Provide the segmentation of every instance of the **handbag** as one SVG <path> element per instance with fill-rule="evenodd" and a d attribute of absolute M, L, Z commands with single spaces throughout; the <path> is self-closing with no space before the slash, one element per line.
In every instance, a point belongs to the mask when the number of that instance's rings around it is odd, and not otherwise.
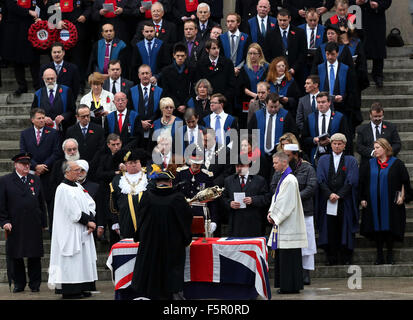
<path fill-rule="evenodd" d="M 401 33 L 399 29 L 397 28 L 393 28 L 390 32 L 386 39 L 386 45 L 389 47 L 400 47 L 404 46 L 404 42 L 401 36 Z"/>

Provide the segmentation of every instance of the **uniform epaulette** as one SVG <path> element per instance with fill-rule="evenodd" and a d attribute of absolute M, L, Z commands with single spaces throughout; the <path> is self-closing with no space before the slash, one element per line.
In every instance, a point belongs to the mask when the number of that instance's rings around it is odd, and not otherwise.
<path fill-rule="evenodd" d="M 213 172 L 207 170 L 207 169 L 204 168 L 200 170 L 202 171 L 202 172 L 206 174 L 210 177 L 213 177 L 214 173 L 213 175 Z"/>
<path fill-rule="evenodd" d="M 176 172 L 181 172 L 181 171 L 189 169 L 190 168 L 186 165 L 176 168 Z"/>

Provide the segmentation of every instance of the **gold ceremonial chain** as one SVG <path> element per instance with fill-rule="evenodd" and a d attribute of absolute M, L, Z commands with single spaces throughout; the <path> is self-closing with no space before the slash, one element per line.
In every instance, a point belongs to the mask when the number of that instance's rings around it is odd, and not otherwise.
<path fill-rule="evenodd" d="M 135 189 L 139 184 L 143 178 L 144 174 L 141 172 L 142 174 L 139 180 L 135 183 L 131 183 L 127 177 L 126 174 L 124 176 L 126 180 L 126 181 L 131 187 L 132 193 L 135 194 Z"/>

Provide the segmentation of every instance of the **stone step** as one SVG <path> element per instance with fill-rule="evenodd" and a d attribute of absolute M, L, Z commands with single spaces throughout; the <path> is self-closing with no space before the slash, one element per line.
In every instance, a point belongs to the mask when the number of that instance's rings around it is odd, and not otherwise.
<path fill-rule="evenodd" d="M 353 261 L 352 261 L 354 265 L 367 264 L 374 264 L 376 260 L 376 248 L 355 248 L 353 254 Z M 394 259 L 397 264 L 401 264 L 410 263 L 413 261 L 413 248 L 402 248 L 400 249 L 394 249 L 393 254 Z M 326 261 L 325 253 L 323 249 L 318 248 L 315 256 L 315 260 L 316 266 L 324 266 Z M 386 249 L 384 249 L 384 253 L 386 256 Z"/>
<path fill-rule="evenodd" d="M 413 151 L 409 150 L 410 151 L 402 151 L 396 156 L 405 163 L 413 163 Z"/>
<path fill-rule="evenodd" d="M 100 255 L 108 255 L 110 251 L 110 248 L 108 243 L 103 243 L 99 241 L 95 241 L 95 245 L 97 254 Z M 43 240 L 43 245 L 44 251 L 46 254 L 50 253 L 51 244 L 51 240 L 47 239 L 48 240 Z M 5 242 L 4 240 L 0 240 L 0 254 L 4 254 L 5 252 Z"/>
<path fill-rule="evenodd" d="M 3 104 L 5 105 L 0 105 L 0 116 L 8 116 L 23 115 L 27 115 L 27 119 L 28 117 L 29 119 L 30 115 L 31 104 Z"/>
<path fill-rule="evenodd" d="M 22 130 L 30 126 L 31 122 L 28 115 L 7 115 L 9 116 L 4 116 L 0 117 L 0 127 L 3 128 L 11 128 L 16 129 L 20 128 Z"/>
<path fill-rule="evenodd" d="M 384 69 L 388 69 L 395 68 L 399 69 L 408 68 L 413 68 L 413 60 L 408 57 L 388 57 L 388 58 L 384 60 Z M 367 60 L 367 62 L 368 70 L 371 71 L 372 67 L 372 60 Z"/>
<path fill-rule="evenodd" d="M 368 264 L 358 265 L 361 269 L 361 277 L 409 277 L 413 276 L 413 263 L 408 263 L 392 265 L 387 264 L 383 265 L 376 265 L 372 264 Z M 315 270 L 310 272 L 310 277 L 315 278 L 348 278 L 355 273 L 351 271 L 350 266 L 345 266 L 316 266 Z"/>
<path fill-rule="evenodd" d="M 9 104 L 31 104 L 33 101 L 34 94 L 32 93 L 25 93 L 19 96 L 16 96 L 10 93 L 1 93 L 0 96 L 0 105 Z M 3 89 L 2 92 L 4 92 Z"/>
<path fill-rule="evenodd" d="M 13 141 L 19 141 L 20 139 L 21 131 L 23 130 L 19 129 L 16 129 L 16 128 L 14 129 L 0 129 L 0 136 L 2 140 Z"/>
<path fill-rule="evenodd" d="M 396 95 L 407 94 L 413 94 L 413 81 L 385 81 L 382 88 L 377 88 L 374 83 L 375 82 L 370 83 L 370 87 L 366 88 L 362 93 L 363 96 L 387 95 L 393 95 L 398 94 Z M 412 60 L 412 64 L 413 62 L 413 58 Z"/>
<path fill-rule="evenodd" d="M 413 51 L 413 45 L 405 45 L 402 47 L 387 47 L 386 49 L 388 58 L 394 58 L 398 57 L 405 58 L 409 56 Z"/>
<path fill-rule="evenodd" d="M 399 107 L 413 107 L 413 95 L 406 95 L 401 94 L 397 95 L 391 95 L 393 96 L 385 95 L 373 95 L 375 96 L 364 95 L 362 96 L 361 107 L 362 108 L 370 108 L 372 103 L 375 102 L 380 102 L 386 111 L 388 109 L 386 108 Z"/>
<path fill-rule="evenodd" d="M 7 77 L 3 77 L 3 71 L 2 74 L 2 88 L 1 86 L 2 92 L 14 92 L 18 87 L 18 85 L 14 77 L 13 78 Z M 26 79 L 28 88 L 28 92 L 34 92 L 33 83 L 31 76 L 26 74 Z"/>
<path fill-rule="evenodd" d="M 107 268 L 97 268 L 98 277 L 98 281 L 111 281 L 112 279 L 110 270 Z M 1 269 L 0 272 L 0 283 L 6 283 L 8 282 L 7 271 L 6 269 Z M 47 282 L 49 274 L 48 273 L 48 269 L 46 268 L 42 268 L 41 276 L 42 282 Z M 98 283 L 97 285 L 97 289 L 99 290 Z M 26 290 L 28 290 L 27 287 Z"/>
<path fill-rule="evenodd" d="M 385 112 L 385 117 L 386 121 L 391 121 L 397 119 L 413 119 L 413 107 L 386 107 Z M 371 108 L 362 108 L 361 110 L 363 119 L 369 119 L 370 109 Z"/>
<path fill-rule="evenodd" d="M 411 68 L 393 68 L 389 69 L 385 69 L 383 70 L 383 74 L 384 80 L 389 81 L 412 81 L 413 79 L 413 69 Z M 369 76 L 371 82 L 373 80 L 371 76 Z M 374 81 L 370 84 L 374 85 Z"/>
<path fill-rule="evenodd" d="M 101 253 L 97 255 L 97 267 L 100 268 L 106 268 L 106 262 L 109 254 L 105 254 Z M 41 262 L 42 266 L 46 268 L 49 266 L 50 262 L 50 254 L 44 254 L 44 255 L 41 260 Z M 6 269 L 7 267 L 7 263 L 5 254 L 0 254 L 0 270 Z"/>

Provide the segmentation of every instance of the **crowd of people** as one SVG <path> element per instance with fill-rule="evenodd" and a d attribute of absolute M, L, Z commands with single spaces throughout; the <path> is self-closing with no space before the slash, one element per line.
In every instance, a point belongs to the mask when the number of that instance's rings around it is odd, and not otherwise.
<path fill-rule="evenodd" d="M 325 249 L 327 265 L 351 264 L 357 232 L 377 242 L 377 264 L 394 263 L 393 242 L 403 240 L 406 221 L 405 203 L 413 196 L 408 172 L 402 161 L 396 158 L 402 144 L 395 125 L 384 120 L 384 109 L 377 101 L 370 106 L 370 122 L 362 125 L 361 94 L 370 85 L 366 59 L 373 59 L 372 78 L 379 89 L 383 86 L 383 63 L 385 56 L 385 13 L 392 1 L 338 0 L 334 1 L 237 1 L 236 12 L 225 15 L 226 33 L 220 23 L 222 17 L 222 1 L 153 1 L 150 10 L 127 1 L 114 1 L 114 13 L 102 8 L 107 2 L 78 0 L 71 12 L 63 12 L 63 18 L 77 25 L 79 38 L 76 47 L 66 51 L 62 43 L 55 43 L 50 47 L 51 63 L 39 66 L 39 54 L 22 34 L 38 19 L 48 20 L 47 7 L 60 5 L 55 1 L 40 1 L 25 10 L 19 1 L 6 0 L 3 5 L 2 30 L 14 26 L 13 41 L 3 35 L 2 58 L 13 63 L 18 86 L 16 95 L 29 91 L 23 72 L 25 64 L 29 63 L 35 92 L 30 115 L 33 126 L 21 132 L 20 155 L 14 157 L 16 172 L 3 178 L 0 187 L 0 225 L 9 233 L 10 255 L 15 262 L 15 292 L 22 291 L 26 284 L 22 257 L 29 257 L 30 288 L 38 291 L 40 259 L 43 253 L 41 243 L 30 243 L 37 248 L 31 251 L 19 240 L 27 228 L 48 228 L 53 238 L 49 282 L 66 297 L 80 293 L 88 295 L 97 276 L 90 264 L 94 257 L 93 238 L 113 244 L 124 238 L 132 238 L 142 243 L 138 253 L 143 257 L 135 267 L 133 287 L 142 295 L 166 298 L 182 291 L 183 273 L 182 249 L 191 238 L 191 216 L 204 216 L 203 209 L 186 204 L 181 194 L 190 200 L 200 191 L 213 186 L 224 187 L 222 197 L 207 204 L 211 216 L 210 231 L 216 236 L 252 237 L 269 236 L 275 239 L 276 286 L 283 293 L 297 292 L 310 283 L 310 271 L 315 269 L 314 256 L 318 247 Z M 150 267 L 168 244 L 178 252 L 160 266 L 161 280 L 147 277 Z M 30 208 L 39 208 L 35 223 L 18 218 Z M 8 181 L 12 179 L 27 186 L 27 195 L 20 195 Z M 83 242 L 88 251 L 74 261 L 67 258 L 76 254 Z M 348 13 L 349 5 L 360 5 L 362 17 Z M 335 7 L 336 13 L 322 24 L 323 14 Z M 362 19 L 362 29 L 355 29 L 357 19 Z M 70 223 L 74 225 L 69 232 L 61 226 Z M 159 226 L 163 223 L 171 224 L 171 231 Z M 69 268 L 77 266 L 65 275 L 60 268 Z M 170 280 L 165 270 L 176 270 Z M 360 165 L 354 156 L 354 150 L 361 156 Z M 384 242 L 388 248 L 385 260 L 383 251 Z M 91 90 L 85 93 L 86 78 Z M 147 253 L 153 244 L 154 256 Z M 29 204 L 24 197 L 33 194 Z M 316 245 L 315 229 L 320 234 Z"/>

